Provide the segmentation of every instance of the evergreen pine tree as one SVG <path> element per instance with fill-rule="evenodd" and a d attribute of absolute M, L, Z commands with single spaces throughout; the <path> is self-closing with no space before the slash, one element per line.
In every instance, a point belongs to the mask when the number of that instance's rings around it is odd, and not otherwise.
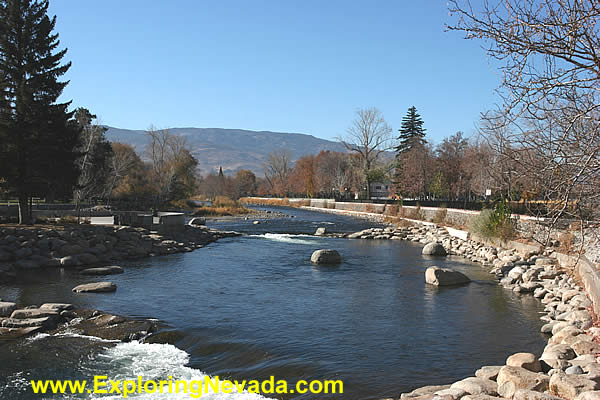
<path fill-rule="evenodd" d="M 402 120 L 401 128 L 399 130 L 400 134 L 398 137 L 399 144 L 396 148 L 397 156 L 410 150 L 417 144 L 425 144 L 426 140 L 424 139 L 426 130 L 423 127 L 423 121 L 414 106 L 413 106 L 408 109 L 406 116 Z"/>
<path fill-rule="evenodd" d="M 416 146 L 422 146 L 426 144 L 425 135 L 426 129 L 423 128 L 423 120 L 417 112 L 416 107 L 412 106 L 408 110 L 402 121 L 401 128 L 399 129 L 398 144 L 395 149 L 396 153 L 395 171 L 393 180 L 394 190 L 396 194 L 401 195 L 402 191 L 403 170 L 402 157 Z"/>
<path fill-rule="evenodd" d="M 57 50 L 59 45 L 58 34 L 53 33 L 56 17 L 50 18 L 47 14 L 48 0 L 0 0 L 0 184 L 19 199 L 19 223 L 27 223 L 31 220 L 27 205 L 28 199 L 33 196 L 59 195 L 71 192 L 79 173 L 75 161 L 79 154 L 75 149 L 79 140 L 79 129 L 68 109 L 69 103 L 56 103 L 67 83 L 58 80 L 70 67 L 70 63 L 60 65 L 67 49 Z"/>

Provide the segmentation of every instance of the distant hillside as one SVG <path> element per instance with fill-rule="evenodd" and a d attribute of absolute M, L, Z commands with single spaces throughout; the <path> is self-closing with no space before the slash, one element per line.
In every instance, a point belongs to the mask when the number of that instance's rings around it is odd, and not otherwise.
<path fill-rule="evenodd" d="M 291 154 L 294 161 L 305 155 L 316 154 L 322 150 L 340 151 L 344 153 L 345 149 L 341 143 L 320 139 L 308 134 L 273 132 L 267 131 L 252 131 L 237 129 L 203 128 L 173 128 L 169 130 L 174 134 L 186 136 L 194 155 L 199 162 L 199 167 L 202 174 L 218 171 L 220 165 L 225 173 L 233 173 L 240 169 L 249 169 L 259 176 L 264 176 L 263 164 L 268 154 L 276 150 L 287 149 Z M 144 130 L 131 130 L 107 127 L 106 137 L 111 141 L 117 141 L 133 145 L 140 154 L 144 151 L 147 142 Z"/>

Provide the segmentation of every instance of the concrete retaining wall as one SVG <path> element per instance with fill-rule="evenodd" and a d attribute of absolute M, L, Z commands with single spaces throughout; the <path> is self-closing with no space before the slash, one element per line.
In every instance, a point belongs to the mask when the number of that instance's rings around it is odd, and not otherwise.
<path fill-rule="evenodd" d="M 600 272 L 597 267 L 597 266 L 590 262 L 584 255 L 579 257 L 575 266 L 575 270 L 582 282 L 589 297 L 593 304 L 593 309 L 596 316 L 600 315 Z M 573 261 L 573 257 L 565 256 L 568 257 Z"/>

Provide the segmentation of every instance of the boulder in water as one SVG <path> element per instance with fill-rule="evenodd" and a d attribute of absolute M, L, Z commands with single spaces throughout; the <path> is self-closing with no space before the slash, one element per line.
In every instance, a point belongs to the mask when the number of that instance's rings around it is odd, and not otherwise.
<path fill-rule="evenodd" d="M 320 249 L 322 250 L 317 250 L 312 254 L 311 258 L 311 262 L 315 264 L 338 264 L 342 262 L 341 257 L 338 251 L 331 249 Z"/>
<path fill-rule="evenodd" d="M 422 254 L 425 255 L 441 256 L 445 256 L 448 254 L 447 253 L 443 245 L 439 243 L 435 242 L 432 242 L 425 245 L 422 251 Z"/>
<path fill-rule="evenodd" d="M 315 236 L 322 236 L 326 234 L 327 232 L 325 227 L 320 227 L 316 229 Z"/>
<path fill-rule="evenodd" d="M 425 273 L 425 277 L 426 283 L 438 286 L 458 285 L 463 284 L 470 282 L 470 280 L 468 277 L 461 273 L 448 268 L 440 268 L 436 266 L 432 266 L 427 269 Z"/>
<path fill-rule="evenodd" d="M 189 221 L 188 225 L 193 226 L 198 226 L 205 225 L 205 218 L 195 217 Z"/>
<path fill-rule="evenodd" d="M 88 292 L 92 293 L 107 292 L 112 292 L 116 291 L 117 287 L 115 283 L 109 282 L 99 282 L 95 283 L 91 283 L 79 285 L 73 288 L 72 291 L 77 293 Z"/>

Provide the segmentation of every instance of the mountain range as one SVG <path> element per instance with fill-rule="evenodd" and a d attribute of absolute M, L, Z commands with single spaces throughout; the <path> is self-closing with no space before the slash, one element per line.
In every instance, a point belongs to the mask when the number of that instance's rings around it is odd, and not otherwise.
<path fill-rule="evenodd" d="M 171 128 L 169 132 L 186 137 L 192 153 L 198 161 L 200 172 L 204 175 L 218 171 L 221 166 L 225 174 L 231 174 L 241 169 L 247 169 L 252 171 L 258 176 L 264 176 L 264 170 L 263 166 L 269 153 L 283 149 L 290 151 L 292 162 L 305 155 L 316 154 L 323 150 L 346 152 L 342 143 L 318 138 L 307 134 L 264 131 L 254 131 L 238 129 L 204 128 Z M 142 155 L 148 142 L 146 131 L 122 129 L 107 126 L 106 137 L 112 142 L 120 142 L 130 144 Z"/>

